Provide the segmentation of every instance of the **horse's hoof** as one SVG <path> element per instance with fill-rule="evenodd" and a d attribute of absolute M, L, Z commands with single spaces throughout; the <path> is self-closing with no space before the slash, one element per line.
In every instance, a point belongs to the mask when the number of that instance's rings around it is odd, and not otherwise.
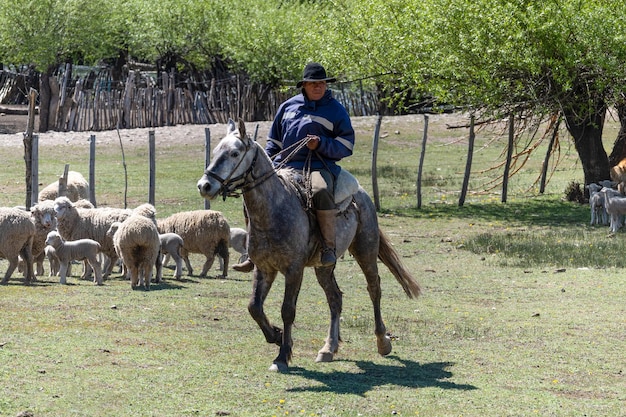
<path fill-rule="evenodd" d="M 329 352 L 319 352 L 316 359 L 316 362 L 332 362 L 334 357 L 333 353 Z"/>
<path fill-rule="evenodd" d="M 274 362 L 269 368 L 268 370 L 274 372 L 286 372 L 288 369 L 288 365 L 284 363 L 280 362 Z"/>
<path fill-rule="evenodd" d="M 392 346 L 391 341 L 389 337 L 385 335 L 384 337 L 380 338 L 377 339 L 377 341 L 378 353 L 383 356 L 390 354 L 392 350 Z"/>

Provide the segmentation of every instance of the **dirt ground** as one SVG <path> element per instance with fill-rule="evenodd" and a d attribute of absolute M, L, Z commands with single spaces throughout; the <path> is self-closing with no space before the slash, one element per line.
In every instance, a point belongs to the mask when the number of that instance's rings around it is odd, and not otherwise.
<path fill-rule="evenodd" d="M 197 143 L 198 138 L 205 138 L 205 128 L 209 127 L 212 135 L 219 135 L 220 137 L 226 133 L 226 128 L 224 124 L 216 124 L 214 125 L 179 125 L 168 127 L 130 129 L 120 130 L 120 134 L 123 139 L 148 138 L 148 131 L 154 130 L 157 143 L 161 142 L 182 144 L 189 143 Z M 38 133 L 38 123 L 36 118 L 34 134 L 38 134 L 40 143 L 45 143 L 51 145 L 76 141 L 83 141 L 89 138 L 91 134 L 96 134 L 97 142 L 105 144 L 114 141 L 119 141 L 117 131 L 83 132 L 52 132 Z M 0 146 L 23 146 L 23 134 L 26 129 L 28 121 L 28 115 L 21 115 L 9 114 L 0 112 Z M 383 118 L 383 124 L 380 133 L 382 137 L 389 135 L 399 134 L 408 129 L 414 130 L 418 124 L 423 124 L 423 115 L 409 115 L 407 116 L 387 116 Z M 352 117 L 353 126 L 359 138 L 372 138 L 376 122 L 376 116 Z M 246 123 L 249 135 L 254 135 L 254 130 L 258 123 L 257 137 L 261 140 L 265 139 L 271 125 L 270 121 Z M 444 125 L 454 119 L 461 120 L 459 116 L 455 117 L 450 115 L 430 115 L 430 126 Z"/>

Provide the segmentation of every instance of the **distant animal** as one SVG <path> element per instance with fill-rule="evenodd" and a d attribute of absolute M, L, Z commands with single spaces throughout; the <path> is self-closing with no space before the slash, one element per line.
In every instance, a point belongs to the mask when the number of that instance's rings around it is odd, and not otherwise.
<path fill-rule="evenodd" d="M 625 159 L 620 160 L 617 164 L 610 168 L 610 174 L 611 180 L 617 184 L 617 190 L 622 194 L 624 194 L 626 186 L 626 157 Z"/>
<path fill-rule="evenodd" d="M 68 171 L 68 174 L 66 188 L 66 195 L 73 203 L 81 199 L 89 200 L 89 184 L 88 182 L 81 173 L 74 171 Z M 46 200 L 55 200 L 58 196 L 59 181 L 57 180 L 47 186 L 38 193 L 38 202 Z"/>
<path fill-rule="evenodd" d="M 296 312 L 296 303 L 301 286 L 305 267 L 314 267 L 317 278 L 326 295 L 332 315 L 326 341 L 316 358 L 320 362 L 331 361 L 338 350 L 340 338 L 340 320 L 342 305 L 342 295 L 334 275 L 335 266 L 321 266 L 320 253 L 322 246 L 318 226 L 304 204 L 293 171 L 275 171 L 271 161 L 259 143 L 247 136 L 243 120 L 237 127 L 234 121 L 228 120 L 226 135 L 214 149 L 211 163 L 197 183 L 200 195 L 209 200 L 219 196 L 226 197 L 240 189 L 249 215 L 248 253 L 255 265 L 253 292 L 247 308 L 261 329 L 267 342 L 281 346 L 269 370 L 282 371 L 288 369 L 293 347 L 292 328 Z M 386 265 L 409 297 L 417 297 L 420 293 L 420 286 L 402 264 L 397 253 L 379 226 L 375 206 L 363 188 L 359 187 L 337 220 L 336 248 L 339 256 L 348 249 L 363 271 L 374 310 L 374 329 L 379 354 L 388 355 L 393 348 L 381 315 L 381 288 L 377 262 L 378 258 Z M 282 330 L 271 324 L 264 310 L 264 302 L 279 272 L 285 276 L 284 296 L 281 311 L 284 326 Z"/>
<path fill-rule="evenodd" d="M 59 268 L 60 284 L 67 284 L 67 274 L 70 262 L 75 260 L 80 261 L 86 260 L 93 269 L 95 274 L 94 281 L 97 285 L 103 285 L 101 266 L 98 259 L 98 254 L 100 251 L 101 245 L 97 242 L 91 239 L 82 239 L 71 241 L 64 241 L 61 236 L 57 231 L 51 231 L 46 240 L 46 244 L 52 246 L 59 261 Z"/>

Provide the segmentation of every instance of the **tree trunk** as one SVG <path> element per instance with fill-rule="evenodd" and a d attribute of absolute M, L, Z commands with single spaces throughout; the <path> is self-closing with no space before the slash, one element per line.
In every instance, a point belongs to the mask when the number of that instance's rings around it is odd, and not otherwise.
<path fill-rule="evenodd" d="M 594 108 L 588 110 L 582 109 L 573 109 L 564 111 L 564 115 L 568 131 L 573 137 L 576 149 L 581 160 L 584 176 L 584 185 L 601 181 L 606 180 L 610 178 L 608 157 L 602 143 L 602 135 L 606 112 L 606 106 L 602 103 L 596 103 Z"/>
<path fill-rule="evenodd" d="M 609 166 L 612 167 L 618 164 L 622 159 L 626 158 L 626 102 L 616 105 L 617 114 L 621 126 L 616 139 L 614 143 L 612 151 L 609 157 Z"/>

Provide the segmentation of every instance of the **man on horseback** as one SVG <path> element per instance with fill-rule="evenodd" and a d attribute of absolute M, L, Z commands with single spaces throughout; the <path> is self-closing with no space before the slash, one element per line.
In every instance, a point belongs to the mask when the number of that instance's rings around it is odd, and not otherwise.
<path fill-rule="evenodd" d="M 273 160 L 275 166 L 285 166 L 300 170 L 310 177 L 312 200 L 323 241 L 321 260 L 322 266 L 330 266 L 336 264 L 335 239 L 335 222 L 338 212 L 334 199 L 334 189 L 335 181 L 341 169 L 336 163 L 346 157 L 352 155 L 355 138 L 354 130 L 348 113 L 344 106 L 335 99 L 327 88 L 327 83 L 334 82 L 336 78 L 328 77 L 325 69 L 320 63 L 309 63 L 304 68 L 302 80 L 297 83 L 297 87 L 301 89 L 301 93 L 287 100 L 280 105 L 268 135 L 265 151 Z M 252 261 L 248 259 L 242 263 L 232 267 L 237 271 L 248 272 L 254 268 Z"/>

